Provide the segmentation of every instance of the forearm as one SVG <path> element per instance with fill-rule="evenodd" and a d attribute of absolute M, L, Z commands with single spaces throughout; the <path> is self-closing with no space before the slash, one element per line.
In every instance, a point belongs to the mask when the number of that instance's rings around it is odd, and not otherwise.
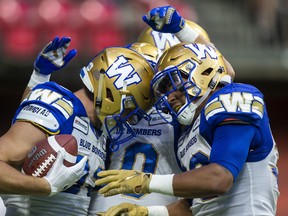
<path fill-rule="evenodd" d="M 48 182 L 44 179 L 37 178 L 30 176 L 21 173 L 22 162 L 29 151 L 35 144 L 46 138 L 46 134 L 42 130 L 37 128 L 31 124 L 26 122 L 15 122 L 11 127 L 4 135 L 0 137 L 0 193 L 23 194 L 33 194 L 44 195 L 49 194 L 50 190 L 50 186 Z"/>
<path fill-rule="evenodd" d="M 31 88 L 30 88 L 27 86 L 24 91 L 22 95 L 21 101 L 23 101 L 30 92 L 31 92 Z"/>
<path fill-rule="evenodd" d="M 19 194 L 40 195 L 49 195 L 50 193 L 50 186 L 48 182 L 43 178 L 38 178 L 26 175 L 17 170 L 5 163 L 1 161 L 0 164 L 0 194 Z"/>
<path fill-rule="evenodd" d="M 209 45 L 215 46 L 203 36 L 193 29 L 186 23 L 181 31 L 180 31 L 176 33 L 175 32 L 175 36 L 179 39 L 180 42 L 193 43 L 199 43 Z"/>
<path fill-rule="evenodd" d="M 211 196 L 223 194 L 229 190 L 233 183 L 233 177 L 231 173 L 223 167 L 219 165 L 215 164 L 212 164 L 179 174 L 174 174 L 171 185 L 163 184 L 163 182 L 171 182 L 171 175 L 161 176 L 153 175 L 153 176 L 149 185 L 149 191 L 154 192 L 172 195 L 179 197 L 194 198 Z M 162 179 L 167 177 L 167 181 Z"/>
<path fill-rule="evenodd" d="M 211 164 L 206 166 L 186 172 L 179 174 L 175 175 L 173 179 L 173 188 L 175 196 L 191 198 L 204 197 L 218 195 L 222 194 L 228 191 L 232 185 L 233 181 L 233 175 L 223 167 L 217 164 Z"/>
<path fill-rule="evenodd" d="M 167 210 L 168 208 L 169 216 L 180 216 L 178 215 L 185 216 L 191 216 L 192 214 L 192 212 L 190 208 L 190 205 L 187 199 L 182 199 L 176 202 L 166 206 Z"/>
<path fill-rule="evenodd" d="M 32 73 L 29 81 L 26 88 L 25 89 L 22 95 L 21 101 L 27 96 L 36 85 L 44 83 L 49 81 L 50 80 L 50 76 L 52 75 L 48 74 L 50 75 L 41 74 L 35 70 L 33 70 L 33 73 Z"/>
<path fill-rule="evenodd" d="M 157 216 L 159 215 L 164 216 L 180 216 L 178 215 L 185 216 L 190 216 L 192 215 L 192 211 L 190 209 L 190 205 L 187 199 L 182 199 L 178 201 L 170 204 L 166 206 L 147 206 L 148 216 Z"/>

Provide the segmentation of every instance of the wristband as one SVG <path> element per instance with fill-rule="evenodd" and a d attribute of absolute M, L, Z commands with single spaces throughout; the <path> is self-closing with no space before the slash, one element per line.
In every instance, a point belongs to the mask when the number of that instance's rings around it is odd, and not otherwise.
<path fill-rule="evenodd" d="M 151 180 L 149 184 L 149 190 L 150 192 L 154 192 L 163 194 L 170 195 L 174 196 L 173 183 L 173 178 L 174 174 L 169 174 L 171 175 L 152 175 Z"/>
<path fill-rule="evenodd" d="M 47 75 L 45 75 L 41 74 L 34 69 L 27 86 L 31 89 L 35 87 L 36 85 L 44 83 L 49 81 L 50 79 L 51 74 Z"/>
<path fill-rule="evenodd" d="M 179 32 L 175 33 L 174 33 L 177 38 L 182 42 L 193 43 L 199 35 L 199 33 L 191 28 L 187 23 L 188 22 L 186 22 L 183 28 Z"/>
<path fill-rule="evenodd" d="M 148 216 L 160 216 L 158 215 L 165 216 L 169 216 L 169 213 L 167 208 L 165 207 L 167 206 L 147 206 L 148 212 Z"/>

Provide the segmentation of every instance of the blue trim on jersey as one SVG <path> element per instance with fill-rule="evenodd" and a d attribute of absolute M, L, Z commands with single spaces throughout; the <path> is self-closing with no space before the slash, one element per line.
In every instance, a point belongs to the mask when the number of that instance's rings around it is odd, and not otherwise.
<path fill-rule="evenodd" d="M 77 164 L 86 154 L 89 158 L 86 163 L 85 168 L 87 174 L 81 177 L 78 181 L 62 193 L 69 193 L 77 195 L 81 195 L 84 199 L 86 194 L 89 198 L 92 190 L 95 186 L 93 182 L 95 177 L 101 168 L 102 166 L 104 170 L 104 164 L 106 156 L 104 149 L 102 147 L 103 144 L 100 140 L 98 143 L 98 139 L 102 132 L 94 128 L 88 117 L 85 109 L 82 103 L 74 93 L 54 82 L 46 82 L 46 83 L 38 85 L 33 89 L 31 94 L 35 91 L 48 90 L 48 94 L 51 92 L 59 94 L 59 98 L 65 102 L 65 105 L 59 109 L 56 108 L 62 105 L 57 106 L 53 106 L 53 102 L 45 97 L 40 97 L 41 93 L 33 95 L 29 95 L 21 104 L 15 115 L 14 120 L 15 121 L 19 112 L 25 107 L 31 105 L 36 105 L 46 107 L 59 123 L 58 133 L 61 134 L 73 134 L 77 140 L 79 152 L 77 159 Z M 43 125 L 42 126 L 40 121 L 37 126 L 44 128 L 47 133 L 51 135 L 51 130 Z M 70 113 L 64 112 L 66 104 L 66 102 Z M 85 147 L 87 143 L 90 147 Z"/>
<path fill-rule="evenodd" d="M 225 125 L 217 127 L 214 134 L 213 144 L 210 156 L 210 163 L 216 163 L 221 165 L 230 171 L 234 178 L 234 182 L 237 177 L 243 166 L 246 161 L 250 148 L 253 144 L 254 139 L 257 139 L 257 128 L 252 125 L 239 125 L 236 124 L 232 125 Z"/>
<path fill-rule="evenodd" d="M 219 127 L 224 121 L 226 126 L 228 127 L 220 126 L 226 128 L 223 135 L 229 136 L 230 131 L 229 127 L 236 127 L 235 119 L 236 121 L 244 122 L 249 125 L 254 126 L 257 132 L 254 138 L 250 143 L 250 146 L 248 154 L 246 158 L 246 162 L 254 162 L 262 160 L 270 153 L 274 143 L 270 127 L 269 120 L 262 93 L 256 88 L 250 85 L 237 83 L 233 83 L 226 86 L 212 94 L 205 107 L 201 112 L 200 133 L 210 145 L 214 149 L 215 134 Z M 246 130 L 240 131 L 237 133 L 230 132 L 235 135 L 229 139 L 240 142 L 236 145 L 242 146 L 246 134 Z M 223 140 L 221 149 L 222 151 L 226 144 Z M 260 108 L 258 114 L 254 109 L 258 107 Z M 245 95 L 250 95 L 249 100 L 246 100 Z M 240 127 L 245 128 L 245 124 L 241 124 Z M 240 96 L 240 100 L 234 95 Z M 231 106 L 232 100 L 235 100 Z M 235 109 L 230 109 L 234 106 Z M 227 99 L 224 101 L 223 97 Z M 232 128 L 231 130 L 236 130 Z"/>
<path fill-rule="evenodd" d="M 35 104 L 43 107 L 51 112 L 55 118 L 56 118 L 59 123 L 60 128 L 56 129 L 56 131 L 52 131 L 51 129 L 47 128 L 46 129 L 51 133 L 53 133 L 60 129 L 59 133 L 66 134 L 67 132 L 67 134 L 71 133 L 72 129 L 74 129 L 70 126 L 74 124 L 73 123 L 75 116 L 79 116 L 79 117 L 83 116 L 86 117 L 87 115 L 86 111 L 82 103 L 74 94 L 74 93 L 67 89 L 61 86 L 54 82 L 45 82 L 47 83 L 40 84 L 33 88 L 32 91 L 39 89 L 46 89 L 58 93 L 63 96 L 63 98 L 72 103 L 73 107 L 73 113 L 67 120 L 65 117 L 62 112 L 55 107 L 48 103 L 44 101 L 39 100 L 39 99 L 24 101 L 22 102 L 17 110 L 13 119 L 12 122 L 14 124 L 17 119 L 17 117 L 19 113 L 25 106 Z"/>

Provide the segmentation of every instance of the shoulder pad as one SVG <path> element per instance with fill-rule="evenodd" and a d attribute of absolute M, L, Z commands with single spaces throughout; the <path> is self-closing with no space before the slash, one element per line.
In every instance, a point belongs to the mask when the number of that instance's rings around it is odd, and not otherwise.
<path fill-rule="evenodd" d="M 58 131 L 63 123 L 73 114 L 74 110 L 74 106 L 71 100 L 73 100 L 75 96 L 74 94 L 54 83 L 48 83 L 44 85 L 44 84 L 36 86 L 23 101 L 20 106 L 16 112 L 13 122 L 18 121 L 29 121 L 50 132 L 54 133 Z"/>
<path fill-rule="evenodd" d="M 58 121 L 56 117 L 49 110 L 42 106 L 34 104 L 28 104 L 28 105 L 22 108 L 17 114 L 14 119 L 14 121 L 28 121 L 38 125 L 42 128 L 49 131 L 49 132 L 54 133 L 58 131 L 60 126 Z"/>
<path fill-rule="evenodd" d="M 204 109 L 204 113 L 206 121 L 210 122 L 219 123 L 227 119 L 235 119 L 245 121 L 250 123 L 257 124 L 262 119 L 264 114 L 265 108 L 264 102 L 261 95 L 252 93 L 254 92 L 237 91 L 232 92 L 223 92 L 217 95 L 206 105 Z"/>

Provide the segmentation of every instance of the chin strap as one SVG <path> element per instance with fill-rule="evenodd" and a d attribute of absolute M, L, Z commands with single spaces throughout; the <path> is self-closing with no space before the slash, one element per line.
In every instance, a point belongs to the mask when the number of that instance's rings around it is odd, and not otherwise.
<path fill-rule="evenodd" d="M 215 89 L 218 83 L 217 81 L 219 77 L 222 73 L 224 70 L 224 68 L 220 67 L 219 68 L 214 76 L 211 80 L 208 86 L 208 88 Z"/>
<path fill-rule="evenodd" d="M 179 122 L 181 123 L 182 120 L 180 119 L 188 119 L 183 116 L 191 114 L 193 113 L 193 117 L 192 115 L 189 121 L 182 122 L 183 124 L 188 125 L 192 123 L 195 113 L 196 109 L 200 106 L 209 95 L 211 92 L 211 91 L 215 89 L 217 85 L 217 81 L 219 78 L 219 77 L 223 71 L 223 69 L 221 68 L 219 68 L 214 76 L 210 82 L 208 86 L 208 88 L 204 95 L 195 103 L 191 102 L 186 108 L 186 105 L 182 106 L 185 107 L 182 111 L 181 109 L 177 112 L 179 113 L 178 118 Z M 187 98 L 185 104 L 187 104 L 188 103 Z M 228 79 L 227 80 L 228 82 Z M 188 112 L 190 113 L 187 113 Z"/>
<path fill-rule="evenodd" d="M 208 88 L 205 94 L 194 104 L 196 107 L 196 108 L 201 105 L 199 104 L 203 104 L 202 103 L 208 96 L 212 90 L 212 88 Z"/>
<path fill-rule="evenodd" d="M 124 110 L 123 103 L 123 102 L 126 97 L 126 94 L 129 93 L 125 91 L 127 91 L 127 81 L 124 80 L 123 83 L 123 88 L 121 92 L 119 93 L 123 94 L 121 96 L 121 100 L 120 113 Z"/>
<path fill-rule="evenodd" d="M 100 71 L 98 86 L 97 97 L 96 96 L 95 106 L 97 115 L 100 115 L 100 110 L 102 106 L 102 95 L 101 97 L 102 93 L 103 85 L 105 70 L 102 68 Z"/>
<path fill-rule="evenodd" d="M 182 124 L 186 125 L 190 125 L 192 122 L 193 121 L 196 109 L 199 107 L 208 96 L 212 90 L 210 87 L 203 96 L 195 103 L 191 102 L 188 106 L 181 111 L 177 112 L 179 113 L 178 117 L 178 121 Z M 185 112 L 187 116 L 191 114 L 192 115 L 190 119 L 187 122 L 186 120 L 184 121 L 181 119 L 187 119 L 187 118 L 183 116 L 185 116 Z M 185 107 L 185 106 L 186 105 L 182 106 Z M 188 100 L 186 103 L 187 104 Z"/>
<path fill-rule="evenodd" d="M 223 69 L 221 68 L 219 68 L 214 76 L 210 82 L 208 86 L 208 88 L 204 95 L 195 103 L 195 106 L 198 107 L 208 96 L 212 90 L 214 90 L 217 84 L 217 81 L 219 77 L 223 71 Z M 228 82 L 228 78 L 227 80 L 225 79 L 226 82 Z M 230 81 L 231 83 L 231 78 Z"/>

